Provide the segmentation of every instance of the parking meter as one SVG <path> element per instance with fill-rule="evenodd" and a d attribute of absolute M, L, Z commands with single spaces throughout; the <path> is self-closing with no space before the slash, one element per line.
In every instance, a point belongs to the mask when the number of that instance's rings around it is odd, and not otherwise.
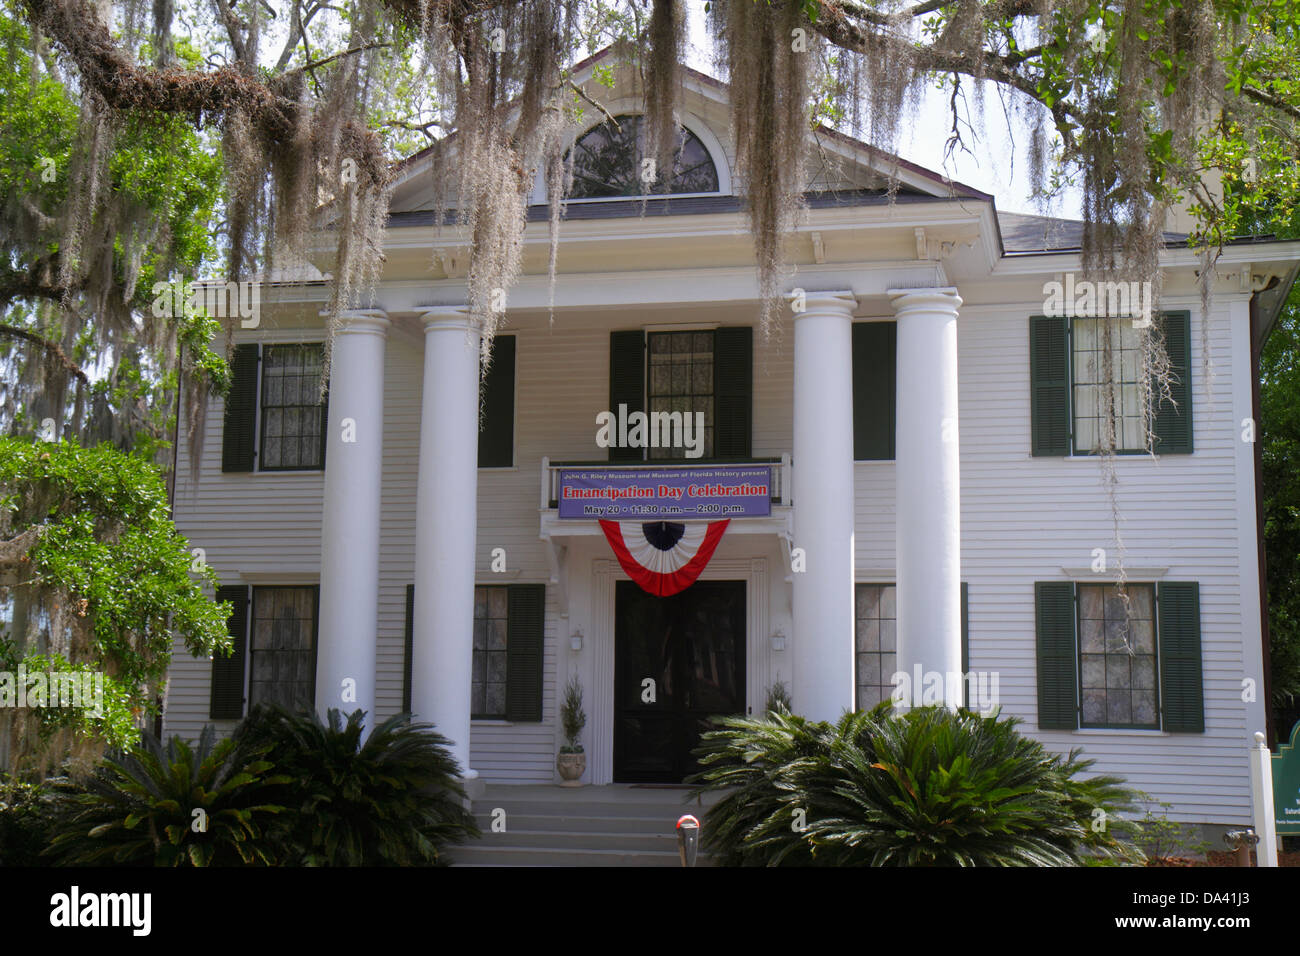
<path fill-rule="evenodd" d="M 1235 851 L 1235 865 L 1241 867 L 1251 867 L 1251 852 L 1253 847 L 1259 843 L 1259 836 L 1250 828 L 1234 830 L 1229 830 L 1223 836 L 1225 843 Z"/>
<path fill-rule="evenodd" d="M 700 824 L 697 818 L 688 814 L 681 817 L 676 824 L 679 851 L 682 867 L 695 867 L 698 850 Z"/>

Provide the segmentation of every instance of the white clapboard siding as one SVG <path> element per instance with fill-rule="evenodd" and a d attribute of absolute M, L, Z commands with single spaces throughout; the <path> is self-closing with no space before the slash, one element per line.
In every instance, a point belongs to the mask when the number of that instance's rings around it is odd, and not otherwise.
<path fill-rule="evenodd" d="M 959 321 L 962 500 L 962 577 L 969 585 L 970 656 L 972 669 L 997 672 L 1003 712 L 1023 718 L 1024 729 L 1058 752 L 1082 745 L 1099 772 L 1120 774 L 1158 800 L 1174 803 L 1172 817 L 1207 822 L 1238 823 L 1247 820 L 1249 799 L 1245 775 L 1245 711 L 1240 699 L 1243 615 L 1255 612 L 1239 578 L 1237 489 L 1231 407 L 1234 370 L 1226 307 L 1214 311 L 1209 341 L 1215 372 L 1212 409 L 1202 388 L 1199 320 L 1192 322 L 1195 455 L 1121 458 L 1117 464 L 1128 566 L 1169 568 L 1166 579 L 1201 583 L 1206 732 L 1195 736 L 1137 731 L 1040 732 L 1036 728 L 1036 674 L 1033 583 L 1063 579 L 1062 567 L 1087 567 L 1097 546 L 1115 556 L 1109 510 L 1095 459 L 1033 459 L 1029 453 L 1028 319 L 1034 303 L 1013 306 L 965 309 Z M 517 335 L 516 466 L 479 471 L 477 564 L 479 583 L 549 582 L 549 570 L 538 524 L 539 459 L 600 459 L 593 414 L 607 405 L 609 330 L 643 324 L 636 314 L 557 313 L 553 326 L 543 317 L 513 318 L 502 332 Z M 210 410 L 198 495 L 183 464 L 177 483 L 177 523 L 226 581 L 248 573 L 295 575 L 312 584 L 319 576 L 320 475 L 224 475 L 220 472 L 221 402 Z M 378 708 L 381 719 L 400 708 L 406 585 L 412 582 L 422 349 L 418 324 L 408 316 L 393 323 L 387 350 L 379 643 Z M 544 716 L 542 723 L 474 722 L 471 741 L 471 764 L 490 782 L 550 782 L 556 749 L 557 642 L 562 641 L 555 588 L 547 584 Z M 788 326 L 767 340 L 755 333 L 754 455 L 776 456 L 791 449 L 792 333 Z M 859 580 L 892 580 L 895 526 L 893 462 L 869 462 L 856 465 L 856 562 Z M 168 688 L 166 731 L 194 736 L 207 721 L 209 661 L 194 659 L 178 647 Z M 492 548 L 506 551 L 507 573 L 499 582 L 489 569 Z M 789 587 L 776 572 L 770 576 L 773 593 Z M 574 568 L 570 589 L 587 586 Z M 288 338 L 302 333 L 283 327 L 274 334 Z M 736 322 L 734 309 L 717 321 Z M 754 538 L 755 554 L 769 545 Z"/>

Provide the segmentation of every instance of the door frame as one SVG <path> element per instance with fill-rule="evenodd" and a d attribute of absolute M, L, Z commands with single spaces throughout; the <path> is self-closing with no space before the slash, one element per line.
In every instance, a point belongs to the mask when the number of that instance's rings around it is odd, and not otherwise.
<path fill-rule="evenodd" d="M 700 719 L 724 712 L 731 713 L 743 712 L 738 708 L 752 708 L 746 689 L 748 642 L 743 630 L 746 612 L 744 595 L 748 586 L 746 581 L 733 579 L 725 581 L 699 580 L 677 594 L 668 597 L 654 598 L 647 595 L 633 582 L 615 581 L 616 628 L 615 633 L 615 676 L 619 678 L 620 650 L 627 651 L 629 646 L 619 641 L 632 639 L 632 634 L 618 632 L 619 616 L 618 600 L 621 593 L 634 600 L 678 602 L 696 597 L 712 588 L 715 594 L 726 595 L 727 616 L 735 627 L 740 628 L 742 640 L 730 644 L 735 656 L 727 669 L 734 694 L 743 697 L 736 709 L 687 707 L 685 697 L 678 698 L 671 709 L 653 711 L 659 718 L 667 718 L 672 729 L 672 773 L 676 772 L 676 761 L 687 758 L 687 752 L 678 748 L 685 742 L 681 736 Z M 618 783 L 678 783 L 694 771 L 688 768 L 678 780 L 635 780 L 628 777 L 650 776 L 651 772 L 644 768 L 640 771 L 628 770 L 626 748 L 623 754 L 625 762 L 620 772 L 618 762 L 619 727 L 630 717 L 644 717 L 646 711 L 625 699 L 620 708 L 617 682 L 615 693 L 614 774 L 625 778 Z M 671 619 L 677 643 L 670 658 L 672 665 L 672 682 L 683 695 L 693 679 L 688 674 L 695 657 L 690 652 L 682 630 L 686 622 L 682 616 Z M 652 639 L 659 631 L 640 631 L 640 636 Z M 626 682 L 629 676 L 625 669 L 621 678 Z M 631 692 L 631 685 L 623 684 L 626 690 Z M 639 696 L 640 689 L 632 692 Z"/>
<path fill-rule="evenodd" d="M 592 605 L 594 685 L 591 696 L 591 749 L 589 769 L 592 785 L 613 783 L 613 745 L 615 714 L 615 581 L 629 579 L 616 560 L 600 558 L 593 561 L 593 594 Z M 700 576 L 700 580 L 742 580 L 746 586 L 745 628 L 746 632 L 745 696 L 749 710 L 762 704 L 771 676 L 769 617 L 770 609 L 768 562 L 767 558 L 727 558 L 715 557 Z"/>

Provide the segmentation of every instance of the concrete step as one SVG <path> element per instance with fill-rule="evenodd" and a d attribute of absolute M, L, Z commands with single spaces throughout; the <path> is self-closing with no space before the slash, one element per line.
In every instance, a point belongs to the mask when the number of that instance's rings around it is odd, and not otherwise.
<path fill-rule="evenodd" d="M 663 834 L 673 834 L 677 817 L 660 815 L 652 816 L 621 816 L 609 815 L 591 816 L 571 814 L 546 814 L 521 810 L 514 812 L 508 810 L 504 819 L 506 832 L 521 830 L 530 831 L 601 832 L 623 832 L 632 835 Z M 493 817 L 489 814 L 475 814 L 475 818 L 482 833 L 486 836 L 492 834 Z"/>
<path fill-rule="evenodd" d="M 624 831 L 523 830 L 511 828 L 507 832 L 492 833 L 485 830 L 480 840 L 466 846 L 494 848 L 509 847 L 513 848 L 538 847 L 560 849 L 602 849 L 632 851 L 653 851 L 677 853 L 677 842 L 675 834 L 662 832 L 654 833 L 631 833 Z"/>
<path fill-rule="evenodd" d="M 480 844 L 448 848 L 447 854 L 452 866 L 545 866 L 570 867 L 681 867 L 677 852 L 630 851 L 611 849 L 564 849 L 537 847 L 502 847 L 494 848 Z M 701 859 L 699 865 L 708 866 L 708 860 Z"/>

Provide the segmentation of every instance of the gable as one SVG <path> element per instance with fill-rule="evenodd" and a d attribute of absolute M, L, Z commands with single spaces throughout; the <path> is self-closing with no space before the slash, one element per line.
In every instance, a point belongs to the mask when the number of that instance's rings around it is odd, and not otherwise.
<path fill-rule="evenodd" d="M 889 188 L 891 177 L 897 181 L 897 195 L 948 198 L 955 196 L 985 199 L 992 197 L 823 126 L 814 134 L 817 145 L 809 159 L 808 192 L 884 193 Z M 730 107 L 727 84 L 697 71 L 684 67 L 679 116 L 682 124 L 705 145 L 718 172 L 719 187 L 715 197 L 736 197 L 742 192 L 735 165 L 735 145 L 730 129 Z M 435 156 L 445 150 L 448 164 L 455 165 L 455 135 L 399 163 L 389 211 L 397 216 L 392 225 L 418 220 L 399 214 L 432 211 L 438 206 L 433 175 Z M 614 55 L 609 47 L 575 67 L 574 82 L 590 100 L 600 104 L 610 115 L 642 114 L 644 102 L 638 71 L 626 64 L 615 66 L 610 87 L 596 80 L 596 68 Z M 572 130 L 571 143 L 605 121 L 605 115 L 589 102 L 582 102 L 581 122 Z M 542 206 L 549 200 L 540 170 L 535 178 L 530 205 Z M 614 200 L 569 200 L 573 203 L 622 202 L 636 197 L 620 197 Z M 454 196 L 445 200 L 447 208 L 454 207 Z"/>

